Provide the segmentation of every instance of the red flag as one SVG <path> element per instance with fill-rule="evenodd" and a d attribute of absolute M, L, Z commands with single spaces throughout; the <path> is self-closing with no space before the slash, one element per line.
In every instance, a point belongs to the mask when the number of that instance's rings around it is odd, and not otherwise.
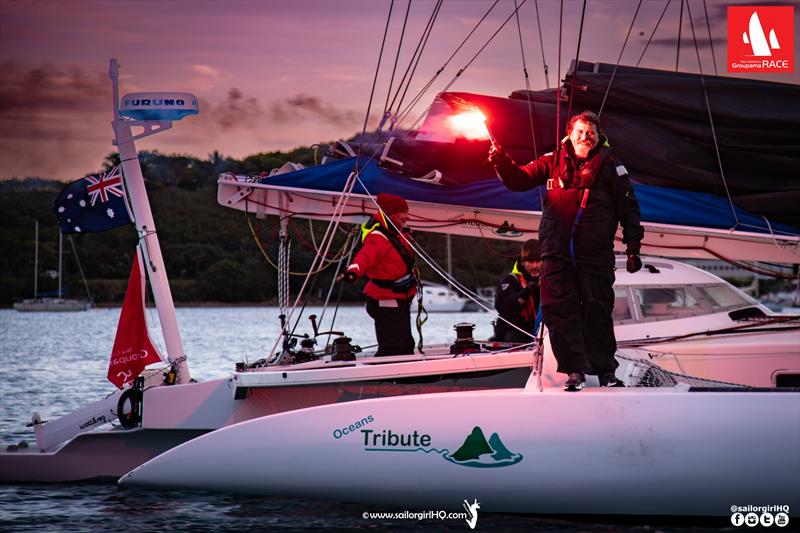
<path fill-rule="evenodd" d="M 133 263 L 119 321 L 107 376 L 109 380 L 121 389 L 123 385 L 132 382 L 142 371 L 146 365 L 158 362 L 162 360 L 156 349 L 150 340 L 145 319 L 143 272 L 141 253 L 137 247 L 137 254 Z"/>

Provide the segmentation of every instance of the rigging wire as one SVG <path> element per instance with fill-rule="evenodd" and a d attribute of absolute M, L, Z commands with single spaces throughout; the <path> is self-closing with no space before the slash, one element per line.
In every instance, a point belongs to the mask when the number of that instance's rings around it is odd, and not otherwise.
<path fill-rule="evenodd" d="M 335 280 L 340 272 L 342 265 L 349 264 L 359 240 L 357 237 L 359 227 L 355 224 L 349 236 L 349 250 L 343 261 L 338 262 L 333 280 Z M 333 330 L 340 305 L 344 285 L 339 283 L 339 290 L 333 316 L 330 321 L 328 337 L 326 344 L 330 341 L 331 331 Z M 337 284 L 333 281 L 330 285 L 319 319 L 320 326 L 324 319 L 327 308 L 334 288 Z"/>
<path fill-rule="evenodd" d="M 313 225 L 313 221 L 310 217 L 308 220 L 309 230 L 309 235 L 311 240 L 311 244 L 316 253 L 319 253 L 319 249 L 320 249 L 316 242 Z"/>
<path fill-rule="evenodd" d="M 637 68 L 639 66 L 659 26 L 664 16 L 664 15 L 672 0 L 667 0 L 667 1 L 655 26 L 636 64 Z"/>
<path fill-rule="evenodd" d="M 708 93 L 708 89 L 706 83 L 699 52 L 699 48 L 696 37 L 690 7 L 687 2 L 687 12 L 689 20 L 696 53 L 705 103 L 712 135 L 713 142 L 719 170 L 726 195 L 730 205 L 735 224 L 732 229 L 736 229 L 739 225 L 738 218 L 724 172 L 716 133 Z"/>
<path fill-rule="evenodd" d="M 389 99 L 391 95 L 393 85 L 400 54 L 402 48 L 404 37 L 410 11 L 411 4 L 411 0 L 408 0 L 407 7 L 402 27 L 394 63 L 386 96 L 386 101 L 384 105 L 384 120 L 387 115 L 389 108 Z"/>
<path fill-rule="evenodd" d="M 444 90 L 446 90 L 457 79 L 491 42 L 494 38 L 505 26 L 511 18 L 527 0 L 523 0 L 521 4 L 511 14 L 472 58 L 455 76 Z M 396 124 L 401 123 L 414 106 L 414 102 L 412 101 L 401 114 L 401 115 Z M 495 0 L 495 2 L 470 33 L 467 38 L 476 30 L 478 26 L 486 17 L 499 0 Z M 428 106 L 421 116 L 420 116 L 412 127 L 412 130 L 425 114 L 429 110 L 431 106 Z M 366 165 L 376 157 L 377 153 L 373 152 L 369 157 L 364 164 Z M 359 163 L 361 158 L 357 157 L 354 166 L 354 172 L 358 172 Z M 424 91 L 431 85 L 433 80 L 431 80 L 421 92 L 417 96 L 417 100 L 420 98 Z M 456 53 L 466 41 L 466 38 L 448 60 L 446 64 L 454 57 Z M 359 145 L 359 156 L 363 145 L 363 143 Z M 439 71 L 434 78 L 444 69 L 444 65 Z M 392 129 L 389 133 L 394 129 L 394 123 Z"/>
<path fill-rule="evenodd" d="M 560 154 L 561 142 L 559 142 L 560 136 L 560 123 L 561 119 L 560 112 L 561 108 L 559 96 L 557 92 L 556 97 L 556 109 L 555 136 L 554 161 L 558 162 Z M 560 85 L 561 67 L 562 37 L 563 25 L 563 14 L 564 0 L 560 0 L 559 30 L 557 60 L 557 74 Z"/>
<path fill-rule="evenodd" d="M 546 62 L 544 49 L 539 10 L 538 4 L 538 0 L 534 0 L 537 21 L 538 33 L 540 43 L 540 47 L 542 58 L 542 62 L 545 80 L 547 89 L 550 89 L 549 82 L 549 78 L 548 67 Z"/>
<path fill-rule="evenodd" d="M 254 240 L 262 255 L 270 266 L 280 272 L 282 268 L 280 258 L 277 264 L 273 262 L 258 236 L 257 232 L 251 221 L 251 217 L 245 212 L 245 217 Z M 328 263 L 315 270 L 310 270 L 306 272 L 300 272 L 288 271 L 288 275 L 299 276 L 315 275 L 324 271 L 335 263 L 339 263 L 344 255 L 343 247 L 330 259 L 322 259 Z"/>
<path fill-rule="evenodd" d="M 405 109 L 397 114 L 401 117 L 398 121 L 399 125 L 427 91 L 433 84 L 438 77 L 446 68 L 457 54 L 487 17 L 499 2 L 499 0 L 495 0 L 493 4 L 488 9 L 468 34 L 450 55 L 442 66 L 437 71 L 434 75 L 423 87 L 412 100 Z M 427 108 L 423 113 L 427 113 Z"/>
<path fill-rule="evenodd" d="M 642 4 L 642 0 L 639 0 L 637 7 L 630 25 L 624 42 L 621 49 L 616 63 L 607 87 L 598 114 L 598 118 L 601 117 L 609 92 L 612 85 L 625 48 L 632 30 L 640 8 Z"/>
<path fill-rule="evenodd" d="M 433 9 L 428 21 L 415 50 L 404 73 L 403 77 L 392 100 L 389 111 L 396 116 L 396 114 L 402 106 L 403 101 L 411 84 L 413 77 L 433 28 L 435 22 L 444 0 L 438 0 Z M 397 111 L 393 111 L 397 98 L 400 94 L 401 88 L 403 91 L 402 95 L 397 103 Z"/>
<path fill-rule="evenodd" d="M 679 66 L 680 49 L 681 45 L 682 31 L 682 22 L 683 14 L 684 0 L 681 0 L 679 20 L 678 29 L 678 33 L 677 48 L 676 59 L 675 72 L 678 72 Z"/>
<path fill-rule="evenodd" d="M 535 132 L 533 114 L 534 113 L 533 108 L 534 108 L 530 93 L 531 93 L 530 82 L 527 67 L 520 20 L 518 10 L 517 0 L 514 0 L 516 21 L 517 25 L 523 70 L 525 87 L 526 87 L 526 97 L 528 104 L 528 114 L 530 130 L 534 151 L 534 159 L 538 159 L 538 150 Z"/>
<path fill-rule="evenodd" d="M 424 38 L 424 42 L 422 42 L 422 46 L 410 74 L 408 82 L 404 90 L 397 107 L 399 110 L 406 95 L 421 58 L 423 51 L 432 32 L 433 24 L 438 16 L 438 12 L 441 7 L 443 0 L 439 0 L 436 7 L 435 12 L 431 19 L 428 31 Z"/>
<path fill-rule="evenodd" d="M 298 240 L 307 248 L 311 250 L 316 254 L 320 253 L 320 247 L 316 245 L 314 235 L 314 229 L 309 218 L 309 232 L 312 243 L 306 240 L 302 233 L 293 222 L 292 217 L 287 217 L 289 224 L 289 229 L 294 237 Z M 332 259 L 326 256 L 325 260 L 331 261 L 335 260 L 342 255 L 341 249 L 334 252 Z"/>
<path fill-rule="evenodd" d="M 391 0 L 390 6 L 383 37 L 380 50 L 369 99 L 362 130 L 362 136 L 365 135 L 370 114 L 371 108 L 381 64 L 384 49 L 391 19 L 392 9 L 393 11 L 394 0 Z M 354 164 L 354 172 L 357 172 L 359 159 L 357 157 Z M 359 155 L 361 152 L 361 147 L 364 143 L 359 143 Z"/>
<path fill-rule="evenodd" d="M 718 73 L 713 42 L 710 27 L 710 23 L 706 4 L 706 0 L 703 0 L 703 4 L 708 35 L 709 42 L 709 46 L 711 51 L 714 68 L 715 75 L 718 75 Z"/>
<path fill-rule="evenodd" d="M 585 16 L 586 4 L 586 0 L 583 0 L 579 30 L 577 47 L 574 66 L 574 70 L 571 82 L 570 91 L 568 101 L 567 116 L 568 120 L 571 115 L 575 86 L 575 81 L 576 79 L 580 61 L 580 53 Z"/>
<path fill-rule="evenodd" d="M 290 239 L 288 235 L 288 219 L 282 219 L 279 234 L 278 269 L 278 302 L 281 315 L 285 315 L 288 308 L 290 293 L 290 279 L 289 275 L 290 263 Z"/>
<path fill-rule="evenodd" d="M 526 0 L 522 0 L 522 1 L 489 38 L 486 42 L 462 68 L 458 70 L 454 77 L 450 81 L 440 92 L 447 91 L 477 58 L 493 40 L 523 5 L 528 1 Z M 410 129 L 414 129 L 424 115 L 431 108 L 429 106 L 412 125 Z M 410 111 L 410 107 L 406 109 Z"/>
<path fill-rule="evenodd" d="M 473 56 L 456 74 L 451 80 L 443 89 L 443 91 L 447 91 L 463 73 L 477 58 L 494 39 L 512 18 L 516 15 L 519 10 L 528 0 L 523 0 L 518 6 L 515 5 L 515 9 L 481 47 Z"/>
<path fill-rule="evenodd" d="M 444 0 L 438 0 L 432 12 L 425 29 L 410 60 L 402 79 L 398 86 L 388 110 L 385 109 L 380 123 L 377 129 L 378 137 L 377 141 L 382 142 L 391 135 L 395 128 L 397 123 L 397 113 L 390 110 L 394 107 L 395 101 L 405 83 L 406 86 L 397 108 L 399 108 L 411 83 L 413 76 L 433 27 L 435 21 L 442 4 Z M 360 142 L 358 156 L 354 164 L 354 171 L 357 172 L 361 160 L 360 156 L 364 146 L 364 142 Z M 391 125 L 385 134 L 380 131 L 389 117 L 392 117 L 391 121 Z M 364 163 L 366 165 L 379 154 L 374 151 Z M 406 77 L 409 73 L 412 63 L 414 65 L 410 75 L 406 82 Z M 362 132 L 362 136 L 366 133 L 366 127 Z M 380 60 L 377 68 L 380 69 Z"/>
<path fill-rule="evenodd" d="M 94 301 L 91 294 L 77 251 L 72 235 L 68 235 L 68 239 L 70 243 L 79 271 L 81 278 L 82 279 L 89 303 L 91 307 L 95 307 Z"/>
<path fill-rule="evenodd" d="M 521 55 L 523 65 L 524 79 L 527 93 L 526 97 L 528 105 L 528 115 L 534 154 L 533 160 L 538 159 L 539 155 L 536 137 L 536 131 L 534 127 L 534 121 L 535 107 L 531 95 L 530 81 L 527 68 L 520 20 L 518 10 L 517 0 L 514 0 L 515 4 L 515 11 L 520 45 Z M 540 205 L 544 205 L 544 194 L 542 186 L 537 188 L 539 196 Z M 539 30 L 540 46 L 542 51 L 543 65 L 544 63 L 544 53 L 542 41 L 541 28 L 539 24 Z M 547 79 L 547 68 L 545 64 L 545 76 L 548 89 L 550 83 Z M 537 24 L 539 23 L 538 11 L 538 1 L 536 0 Z M 538 127 L 538 119 L 536 123 Z"/>

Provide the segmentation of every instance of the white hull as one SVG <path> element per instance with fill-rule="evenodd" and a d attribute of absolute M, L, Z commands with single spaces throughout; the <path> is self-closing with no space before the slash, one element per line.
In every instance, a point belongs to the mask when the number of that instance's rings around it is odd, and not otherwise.
<path fill-rule="evenodd" d="M 428 282 L 423 282 L 423 304 L 426 312 L 449 313 L 462 312 L 468 300 L 459 296 L 456 292 L 445 286 Z"/>
<path fill-rule="evenodd" d="M 21 312 L 71 312 L 86 311 L 89 307 L 89 303 L 84 300 L 65 299 L 55 298 L 46 298 L 42 299 L 27 299 L 13 304 L 14 309 Z"/>
<path fill-rule="evenodd" d="M 356 363 L 316 361 L 298 365 L 269 367 L 263 371 L 236 372 L 230 378 L 172 386 L 154 386 L 144 390 L 142 426 L 131 430 L 116 429 L 105 432 L 98 421 L 110 421 L 116 419 L 117 394 L 51 422 L 36 426 L 38 446 L 11 452 L 0 452 L 0 482 L 61 482 L 120 476 L 170 448 L 206 432 L 263 416 L 311 407 L 386 396 L 476 390 L 521 386 L 527 381 L 534 356 L 531 351 L 454 357 L 445 350 L 437 355 L 368 358 Z"/>
<path fill-rule="evenodd" d="M 759 387 L 775 387 L 783 374 L 800 375 L 800 332 L 796 329 L 782 331 L 769 331 L 696 337 L 669 342 L 650 344 L 637 348 L 620 348 L 617 352 L 627 357 L 644 358 L 671 372 L 713 380 Z"/>
<path fill-rule="evenodd" d="M 92 432 L 79 435 L 63 447 L 49 452 L 44 452 L 35 446 L 8 453 L 0 453 L 0 483 L 18 482 L 49 482 L 53 483 L 103 479 L 117 479 L 133 468 L 182 443 L 188 441 L 206 432 L 197 430 L 170 430 L 154 431 L 138 428 L 130 430 L 117 430 Z"/>
<path fill-rule="evenodd" d="M 447 302 L 432 302 L 424 305 L 427 312 L 442 313 L 456 313 L 463 312 L 466 301 L 462 300 L 463 301 Z"/>
<path fill-rule="evenodd" d="M 406 508 L 461 510 L 462 501 L 478 499 L 482 512 L 730 516 L 731 504 L 773 505 L 778 504 L 800 507 L 800 393 L 691 392 L 659 389 L 588 389 L 576 394 L 551 389 L 541 393 L 522 390 L 509 390 L 388 398 L 315 408 L 256 419 L 210 433 L 175 448 L 136 469 L 119 480 L 124 485 L 181 488 L 352 501 Z M 499 461 L 492 458 L 492 450 L 473 459 L 452 457 L 476 427 L 480 427 Z M 411 446 L 398 445 L 391 435 L 418 436 Z"/>

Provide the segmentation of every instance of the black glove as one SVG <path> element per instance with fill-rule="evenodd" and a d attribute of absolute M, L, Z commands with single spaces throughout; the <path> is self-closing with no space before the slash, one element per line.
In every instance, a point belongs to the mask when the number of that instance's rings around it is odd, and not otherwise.
<path fill-rule="evenodd" d="M 348 271 L 338 275 L 336 279 L 337 283 L 338 282 L 344 281 L 348 283 L 354 283 L 357 279 L 357 275 L 352 271 L 348 270 Z"/>
<path fill-rule="evenodd" d="M 642 263 L 641 259 L 639 255 L 639 246 L 628 246 L 627 253 L 627 257 L 626 268 L 629 273 L 634 273 L 638 271 L 642 268 Z"/>
<path fill-rule="evenodd" d="M 532 293 L 532 287 L 529 285 L 519 291 L 518 296 L 521 299 L 526 299 L 530 297 Z"/>
<path fill-rule="evenodd" d="M 490 149 L 488 159 L 489 162 L 494 165 L 513 164 L 513 160 L 506 154 L 502 147 L 498 145 L 493 143 Z"/>

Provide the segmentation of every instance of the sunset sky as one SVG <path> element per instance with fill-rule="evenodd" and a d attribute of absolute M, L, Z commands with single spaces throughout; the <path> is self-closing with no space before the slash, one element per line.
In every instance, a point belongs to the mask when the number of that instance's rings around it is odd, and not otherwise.
<path fill-rule="evenodd" d="M 36 176 L 72 181 L 98 169 L 111 147 L 111 86 L 107 76 L 109 58 L 117 58 L 121 66 L 121 93 L 149 90 L 188 91 L 200 97 L 201 114 L 178 123 L 173 130 L 140 142 L 138 148 L 205 157 L 214 150 L 235 158 L 266 151 L 281 150 L 351 136 L 362 127 L 390 4 L 389 0 L 327 1 L 41 1 L 0 1 L 0 61 L 5 75 L 0 80 L 0 178 Z M 513 18 L 450 89 L 504 96 L 524 85 L 518 29 Z M 494 2 L 489 0 L 445 0 L 407 95 L 406 102 L 426 84 Z M 616 63 L 636 8 L 635 0 L 588 1 L 580 59 Z M 557 73 L 560 1 L 537 0 L 550 86 L 556 86 L 576 52 L 581 2 L 564 1 L 561 77 Z M 515 0 L 501 0 L 422 98 L 416 110 L 419 114 L 513 12 Z M 675 69 L 680 0 L 672 0 L 640 66 Z M 519 11 L 526 62 L 533 89 L 545 88 L 535 0 L 528 0 Z M 620 63 L 636 64 L 668 0 L 646 0 L 640 9 Z M 383 109 L 407 3 L 396 0 L 371 114 L 378 117 Z M 415 0 L 411 5 L 396 78 L 401 76 L 435 5 L 432 0 Z M 718 72 L 726 75 L 726 9 L 732 2 L 706 1 Z M 689 4 L 695 25 L 704 73 L 714 73 L 703 2 L 691 0 Z M 685 6 L 679 68 L 696 73 L 699 67 Z M 798 72 L 763 79 L 800 84 Z M 795 8 L 795 36 L 799 26 Z"/>

